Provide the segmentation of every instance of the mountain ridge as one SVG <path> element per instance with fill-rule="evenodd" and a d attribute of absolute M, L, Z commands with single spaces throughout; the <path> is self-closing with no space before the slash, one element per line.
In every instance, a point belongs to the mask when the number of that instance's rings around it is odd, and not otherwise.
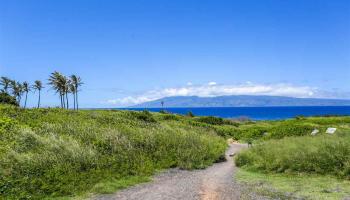
<path fill-rule="evenodd" d="M 350 106 L 350 100 L 344 99 L 337 99 L 315 98 L 302 98 L 279 96 L 253 95 L 232 95 L 228 96 L 205 97 L 191 96 L 182 96 L 166 97 L 152 101 L 146 102 L 129 107 L 134 108 L 157 108 L 161 107 L 161 102 L 163 101 L 165 107 L 258 107 L 281 106 Z"/>

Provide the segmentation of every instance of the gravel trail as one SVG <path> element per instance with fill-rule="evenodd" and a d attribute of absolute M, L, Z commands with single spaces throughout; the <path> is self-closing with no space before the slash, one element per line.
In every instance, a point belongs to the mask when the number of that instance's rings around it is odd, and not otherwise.
<path fill-rule="evenodd" d="M 240 199 L 240 186 L 232 180 L 236 169 L 232 159 L 229 155 L 233 153 L 236 153 L 247 145 L 232 143 L 226 153 L 227 161 L 215 164 L 203 170 L 196 170 L 190 171 L 175 169 L 168 170 L 155 176 L 151 182 L 137 185 L 110 195 L 101 195 L 94 198 L 98 200 L 109 200 L 113 199 L 118 200 L 236 200 Z M 260 198 L 251 198 L 254 199 L 262 199 Z"/>

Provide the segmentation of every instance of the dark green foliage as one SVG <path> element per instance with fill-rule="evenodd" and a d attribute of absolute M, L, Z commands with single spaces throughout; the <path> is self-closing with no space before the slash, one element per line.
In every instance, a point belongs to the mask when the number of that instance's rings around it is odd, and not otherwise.
<path fill-rule="evenodd" d="M 18 102 L 16 101 L 15 97 L 11 96 L 5 92 L 0 92 L 0 104 L 8 104 L 18 106 Z"/>
<path fill-rule="evenodd" d="M 195 117 L 195 116 L 192 111 L 189 111 L 187 114 L 188 117 Z"/>
<path fill-rule="evenodd" d="M 132 112 L 132 114 L 137 118 L 135 119 L 141 120 L 145 122 L 149 122 L 152 123 L 156 122 L 156 121 L 150 112 L 146 110 L 145 110 L 141 112 Z"/>
<path fill-rule="evenodd" d="M 215 129 L 218 135 L 219 135 L 226 138 L 232 138 L 236 140 L 240 139 L 240 132 L 237 128 L 233 126 L 222 125 L 220 126 L 215 126 Z"/>
<path fill-rule="evenodd" d="M 151 113 L 147 111 L 141 112 L 119 111 L 72 111 L 60 109 L 20 109 L 13 106 L 0 106 L 0 199 L 39 199 L 66 196 L 73 196 L 82 192 L 88 192 L 98 184 L 108 179 L 120 180 L 128 177 L 149 176 L 157 170 L 172 167 L 177 167 L 186 169 L 203 168 L 220 159 L 226 147 L 225 140 L 217 136 L 211 128 L 192 126 L 188 123 L 189 118 L 174 115 Z M 165 115 L 170 120 L 161 120 Z"/>
<path fill-rule="evenodd" d="M 210 116 L 207 116 L 203 117 L 198 117 L 197 120 L 198 121 L 200 122 L 209 124 L 214 125 L 220 125 L 224 124 L 224 119 L 218 117 Z"/>

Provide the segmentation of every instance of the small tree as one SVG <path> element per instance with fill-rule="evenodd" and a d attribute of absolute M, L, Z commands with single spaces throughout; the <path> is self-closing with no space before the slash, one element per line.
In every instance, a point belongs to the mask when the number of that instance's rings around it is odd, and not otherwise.
<path fill-rule="evenodd" d="M 193 111 L 189 111 L 187 114 L 188 117 L 195 117 L 195 115 L 191 112 Z"/>
<path fill-rule="evenodd" d="M 9 104 L 17 106 L 19 105 L 17 101 L 16 102 L 16 98 L 12 96 L 5 92 L 1 92 L 0 95 L 0 104 Z"/>

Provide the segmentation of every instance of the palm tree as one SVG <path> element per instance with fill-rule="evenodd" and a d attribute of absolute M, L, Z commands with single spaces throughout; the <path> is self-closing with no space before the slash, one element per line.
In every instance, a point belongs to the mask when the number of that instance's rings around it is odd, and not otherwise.
<path fill-rule="evenodd" d="M 37 108 L 38 108 L 40 107 L 41 93 L 42 88 L 44 88 L 41 81 L 40 80 L 36 80 L 34 83 L 33 87 L 36 92 L 36 89 L 39 93 L 38 104 Z"/>
<path fill-rule="evenodd" d="M 29 83 L 25 81 L 25 83 L 24 81 L 22 85 L 23 87 L 23 91 L 25 94 L 25 99 L 24 108 L 26 108 L 27 98 L 28 92 L 30 91 L 30 87 Z"/>
<path fill-rule="evenodd" d="M 5 77 L 1 77 L 0 81 L 0 85 L 4 86 L 3 87 L 3 89 L 7 94 L 8 92 L 9 87 L 10 89 L 11 80 L 9 78 Z"/>
<path fill-rule="evenodd" d="M 61 85 L 64 95 L 66 99 L 66 108 L 69 109 L 69 102 L 68 97 L 69 89 L 70 81 L 66 76 L 62 76 L 60 81 L 61 83 Z"/>
<path fill-rule="evenodd" d="M 63 108 L 65 107 L 64 94 L 64 89 L 62 85 L 62 79 L 63 75 L 60 73 L 56 71 L 52 73 L 51 74 L 49 78 L 49 82 L 48 84 L 57 92 L 55 93 L 59 93 L 60 96 L 61 108 Z"/>
<path fill-rule="evenodd" d="M 73 86 L 74 84 L 75 90 L 75 97 L 76 107 L 77 111 L 79 109 L 78 102 L 78 92 L 81 85 L 83 85 L 82 79 L 79 77 L 75 75 L 71 75 L 70 77 L 72 84 Z"/>

